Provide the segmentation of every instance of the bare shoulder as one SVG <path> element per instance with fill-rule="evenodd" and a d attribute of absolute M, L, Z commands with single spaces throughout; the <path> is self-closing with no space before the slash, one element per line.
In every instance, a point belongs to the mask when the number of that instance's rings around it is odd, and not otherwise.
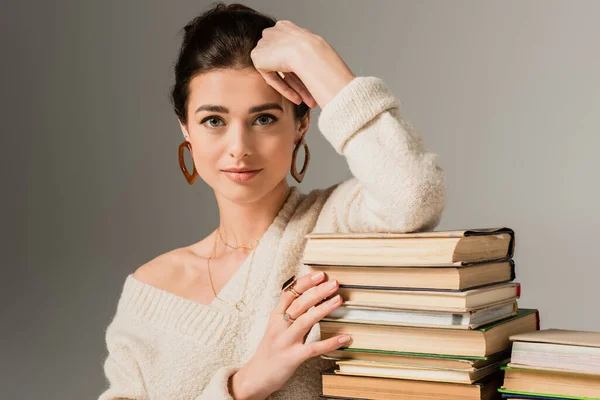
<path fill-rule="evenodd" d="M 185 264 L 187 259 L 191 256 L 189 250 L 185 248 L 178 248 L 162 254 L 154 258 L 137 268 L 133 275 L 136 280 L 158 287 L 166 288 L 181 272 L 181 267 Z"/>
<path fill-rule="evenodd" d="M 209 242 L 211 235 L 198 242 L 188 246 L 177 248 L 162 254 L 154 258 L 137 268 L 133 275 L 135 279 L 150 285 L 175 292 L 182 292 L 181 286 L 189 286 L 190 282 L 197 282 L 202 280 L 202 274 L 194 266 L 202 263 L 205 259 L 205 255 L 209 253 L 212 247 Z"/>

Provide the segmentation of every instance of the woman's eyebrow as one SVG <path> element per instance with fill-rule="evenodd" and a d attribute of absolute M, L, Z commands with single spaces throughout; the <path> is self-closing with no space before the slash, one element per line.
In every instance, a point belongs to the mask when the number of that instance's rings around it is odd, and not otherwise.
<path fill-rule="evenodd" d="M 277 109 L 281 111 L 282 112 L 284 111 L 282 107 L 278 104 L 276 103 L 268 103 L 261 105 L 252 107 L 249 109 L 249 113 L 255 113 L 271 109 Z"/>
<path fill-rule="evenodd" d="M 282 112 L 284 111 L 280 105 L 276 103 L 266 103 L 261 105 L 251 107 L 248 112 L 251 113 L 255 113 L 271 109 L 276 109 Z M 229 109 L 223 106 L 208 104 L 200 106 L 196 109 L 195 113 L 202 111 L 207 111 L 223 113 L 229 113 Z"/>

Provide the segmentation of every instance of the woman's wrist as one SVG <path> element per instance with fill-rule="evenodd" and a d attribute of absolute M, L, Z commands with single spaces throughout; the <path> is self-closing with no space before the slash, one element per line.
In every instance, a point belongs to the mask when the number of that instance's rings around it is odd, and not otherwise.
<path fill-rule="evenodd" d="M 327 103 L 344 87 L 356 77 L 331 45 L 325 41 L 318 38 L 308 44 L 299 52 L 293 65 L 293 69 L 296 74 L 304 84 L 320 107 L 324 108 Z"/>
<path fill-rule="evenodd" d="M 245 366 L 230 377 L 228 384 L 230 393 L 235 400 L 263 400 L 271 394 L 264 391 L 264 388 L 256 387 L 251 379 L 247 376 Z"/>

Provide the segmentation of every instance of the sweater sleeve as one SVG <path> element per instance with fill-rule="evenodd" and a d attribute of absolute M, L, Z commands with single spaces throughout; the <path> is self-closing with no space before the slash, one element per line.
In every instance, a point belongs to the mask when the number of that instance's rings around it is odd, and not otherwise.
<path fill-rule="evenodd" d="M 106 330 L 106 342 L 108 353 L 104 363 L 104 371 L 109 387 L 100 395 L 98 400 L 146 400 L 150 398 L 139 361 L 139 353 L 143 347 L 140 343 L 140 339 L 133 330 L 127 329 L 128 324 L 127 320 L 123 320 L 117 315 Z M 235 366 L 224 366 L 214 371 L 209 381 L 195 400 L 234 400 L 229 391 L 228 380 L 241 367 Z"/>
<path fill-rule="evenodd" d="M 108 353 L 104 363 L 104 371 L 106 379 L 108 383 L 108 388 L 100 395 L 98 400 L 121 400 L 125 399 L 136 400 L 144 400 L 149 399 L 142 374 L 134 353 L 136 339 L 134 335 L 127 331 L 120 322 L 119 318 L 116 316 L 106 330 L 106 342 Z"/>
<path fill-rule="evenodd" d="M 229 378 L 235 374 L 240 368 L 235 366 L 225 366 L 216 370 L 212 376 L 209 382 L 205 387 L 202 392 L 195 400 L 234 400 L 229 391 Z"/>
<path fill-rule="evenodd" d="M 338 153 L 345 156 L 353 177 L 337 185 L 325 203 L 314 231 L 355 232 L 367 231 L 386 232 L 407 232 L 432 230 L 439 224 L 445 204 L 445 173 L 437 162 L 437 155 L 426 151 L 420 134 L 400 114 L 400 104 L 380 77 L 356 77 L 348 84 L 323 108 L 318 121 L 319 128 Z"/>

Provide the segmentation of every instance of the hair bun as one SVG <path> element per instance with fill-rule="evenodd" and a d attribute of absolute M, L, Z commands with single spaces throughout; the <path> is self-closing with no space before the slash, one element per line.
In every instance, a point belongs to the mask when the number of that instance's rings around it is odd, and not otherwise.
<path fill-rule="evenodd" d="M 219 11 L 244 11 L 248 12 L 257 13 L 257 11 L 249 7 L 239 3 L 233 3 L 221 8 L 219 8 Z"/>

